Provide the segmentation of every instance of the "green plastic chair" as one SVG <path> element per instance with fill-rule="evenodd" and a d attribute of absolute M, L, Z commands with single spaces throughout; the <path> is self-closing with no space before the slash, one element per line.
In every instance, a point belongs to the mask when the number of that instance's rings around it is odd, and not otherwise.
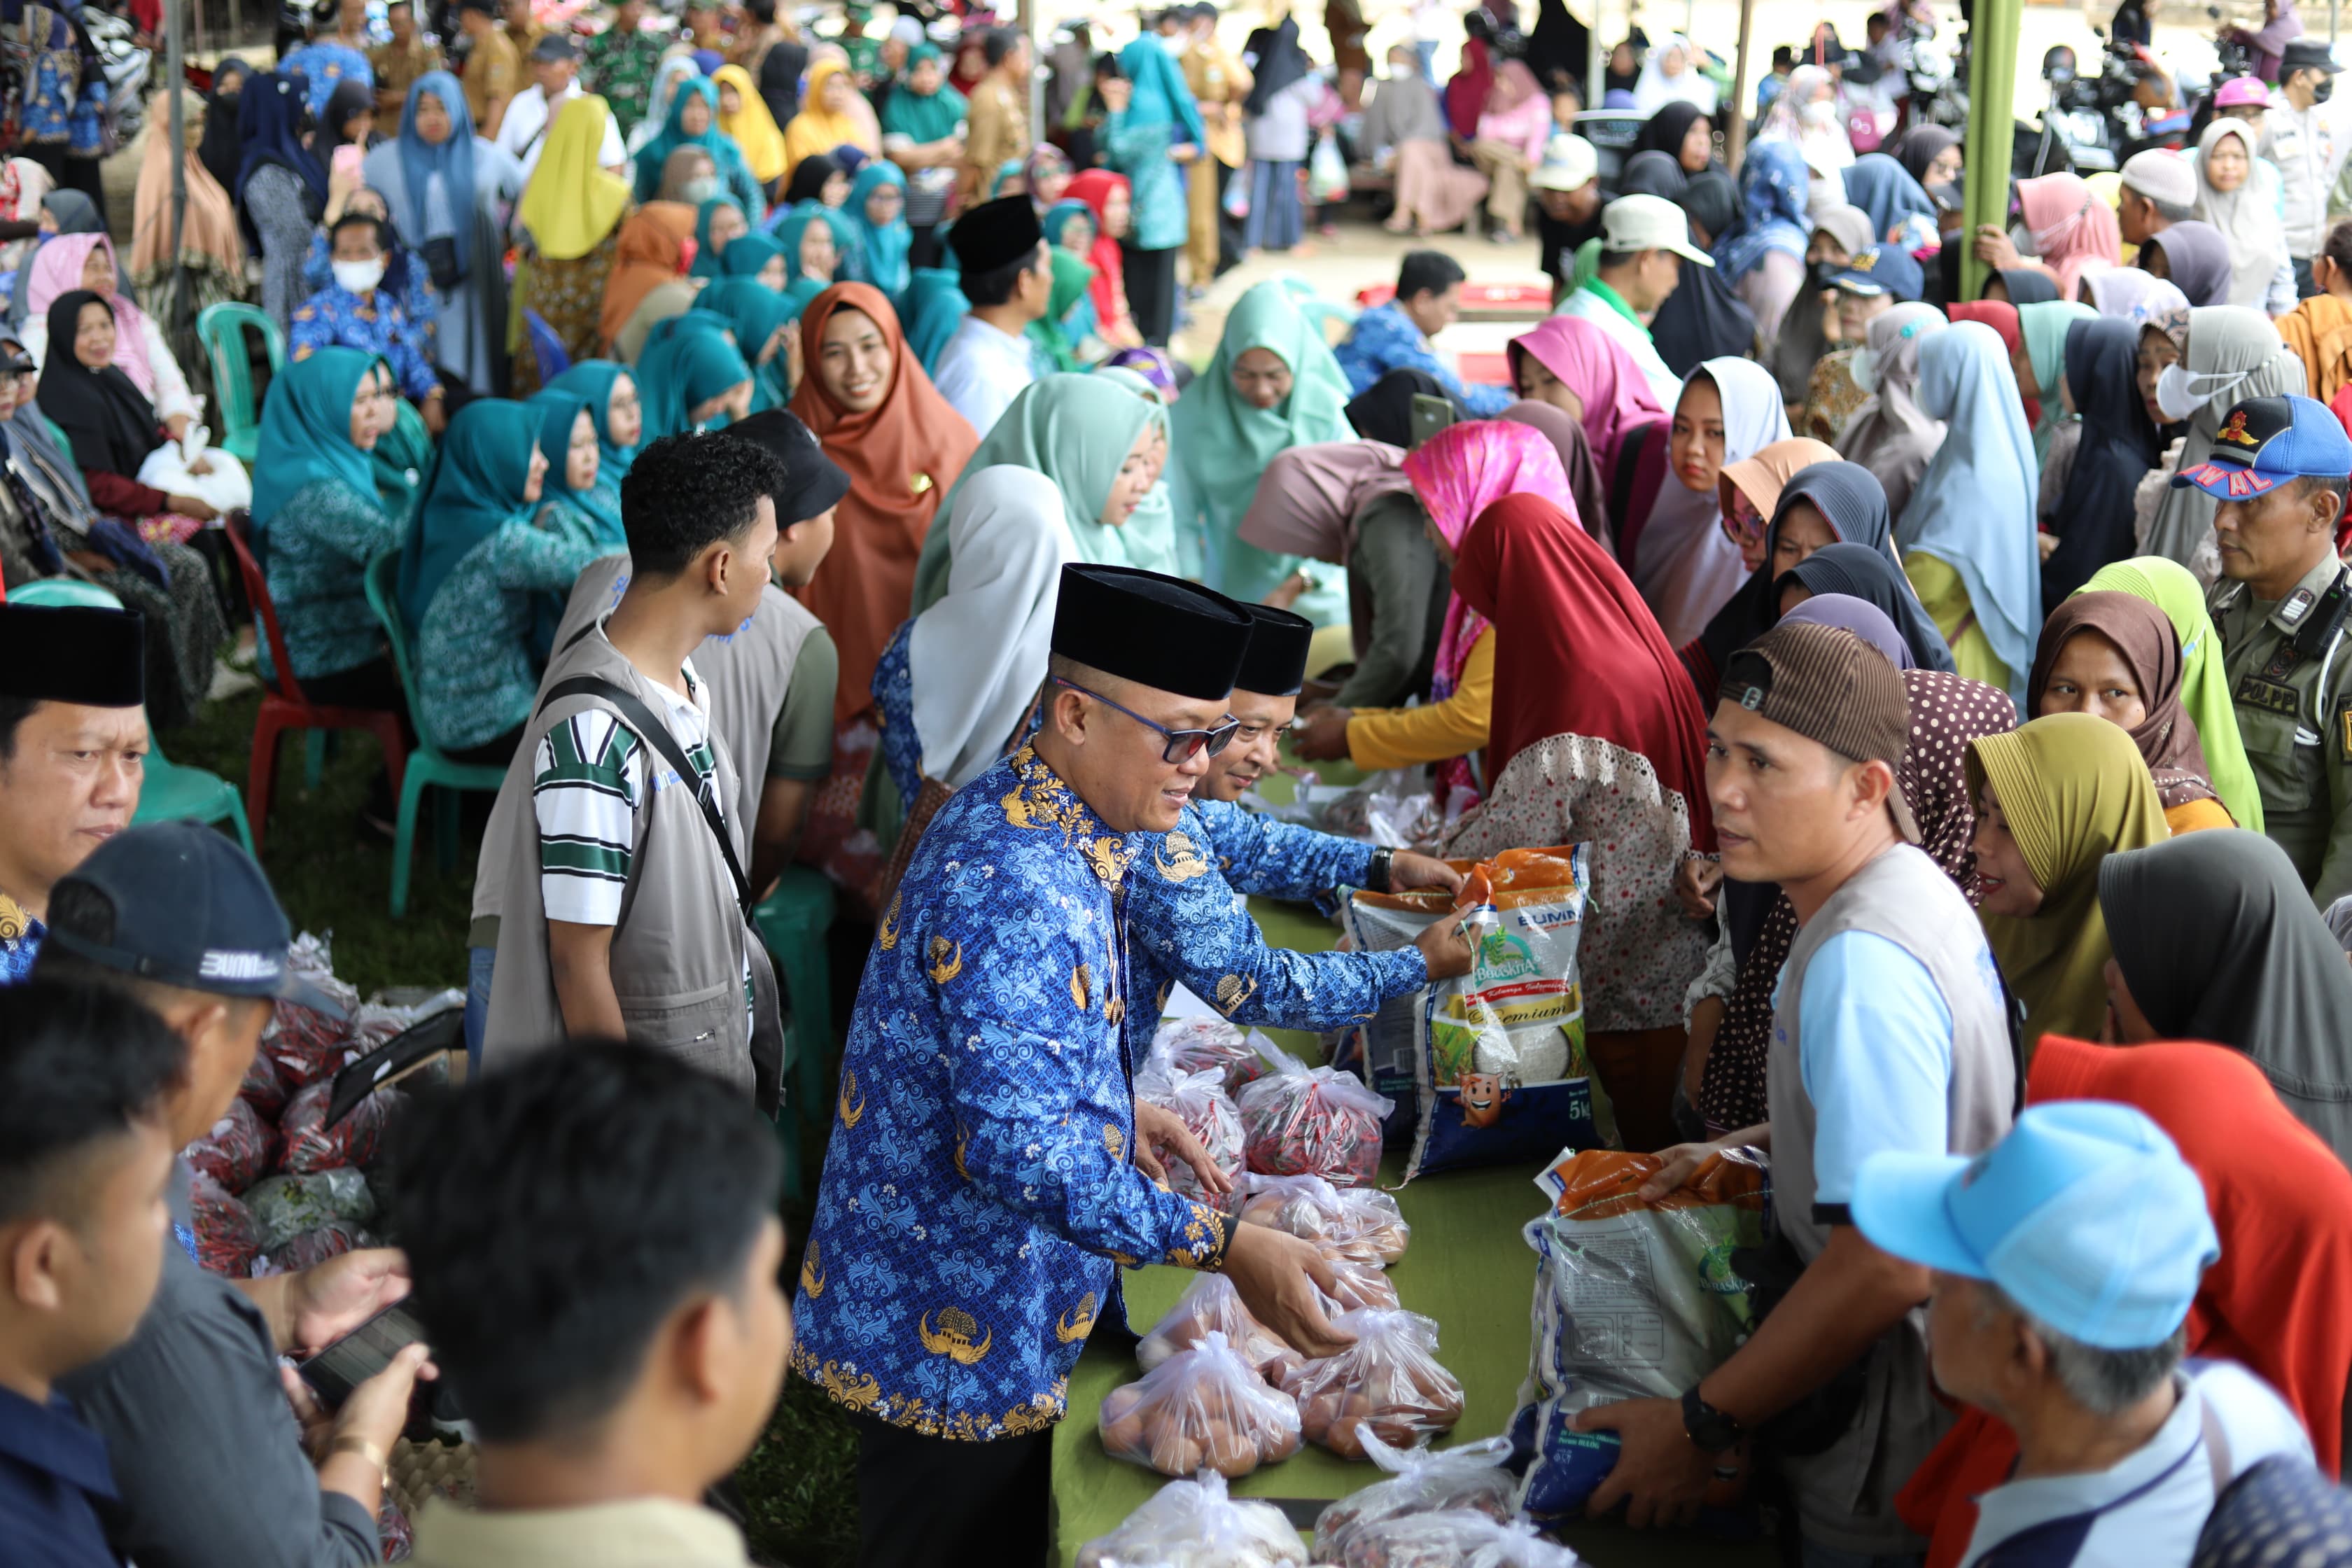
<path fill-rule="evenodd" d="M 797 1201 L 803 1194 L 803 1138 L 797 1089 L 788 1088 L 773 1124 L 782 1160 L 782 1196 Z M 782 1075 L 785 1085 L 791 1085 L 794 1062 L 801 1049 L 793 1022 L 788 1017 L 784 1023 Z"/>
<path fill-rule="evenodd" d="M 775 889 L 753 910 L 754 926 L 778 964 L 790 1012 L 785 1077 L 790 1082 L 796 1068 L 798 1079 L 793 1095 L 798 1118 L 822 1121 L 824 1116 L 824 1072 L 833 1037 L 830 1012 L 830 985 L 826 935 L 836 913 L 833 884 L 811 868 L 796 866 L 785 868 Z"/>
<path fill-rule="evenodd" d="M 247 853 L 254 853 L 251 831 L 237 788 L 219 776 L 203 769 L 172 763 L 152 739 L 133 823 L 187 820 L 208 824 L 230 821 Z M 59 577 L 22 584 L 10 591 L 9 601 L 18 605 L 121 609 L 121 599 L 103 586 L 72 578 Z"/>
<path fill-rule="evenodd" d="M 501 787 L 506 771 L 503 766 L 460 763 L 449 758 L 423 735 L 421 723 L 417 742 L 405 760 L 398 807 L 390 902 L 394 918 L 405 917 L 416 816 L 425 788 L 439 785 L 435 827 L 436 857 L 443 874 L 455 870 L 460 833 L 457 792 L 470 790 L 495 794 Z M 421 716 L 407 633 L 397 602 L 396 590 L 401 552 L 394 548 L 372 561 L 364 579 L 367 599 L 386 633 L 409 713 Z"/>
<path fill-rule="evenodd" d="M 215 444 L 249 468 L 257 458 L 259 412 L 254 394 L 245 332 L 249 328 L 261 333 L 273 379 L 285 367 L 287 350 L 285 335 L 273 318 L 262 310 L 242 303 L 224 302 L 206 307 L 197 317 L 196 332 L 205 350 L 214 379 L 215 416 L 220 426 Z"/>

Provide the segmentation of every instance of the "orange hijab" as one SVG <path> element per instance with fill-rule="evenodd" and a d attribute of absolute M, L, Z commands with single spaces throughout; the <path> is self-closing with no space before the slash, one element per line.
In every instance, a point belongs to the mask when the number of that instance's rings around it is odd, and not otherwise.
<path fill-rule="evenodd" d="M 882 649 L 910 613 L 916 564 L 936 510 L 980 442 L 971 426 L 939 392 L 907 343 L 902 325 L 885 295 L 869 285 L 853 282 L 830 285 L 809 303 L 800 321 L 805 373 L 788 406 L 819 439 L 827 456 L 848 473 L 852 485 L 836 513 L 835 543 L 824 567 L 798 596 L 826 626 L 838 650 L 840 679 L 835 707 L 837 726 L 872 707 L 871 680 Z M 878 407 L 865 413 L 847 412 L 826 390 L 822 373 L 822 339 L 826 321 L 845 307 L 868 315 L 888 342 L 894 366 L 888 392 Z"/>
<path fill-rule="evenodd" d="M 600 330 L 606 343 L 614 342 L 646 296 L 656 287 L 688 271 L 691 258 L 687 247 L 693 239 L 698 215 L 693 205 L 656 200 L 644 205 L 622 223 L 613 266 L 605 286 Z"/>

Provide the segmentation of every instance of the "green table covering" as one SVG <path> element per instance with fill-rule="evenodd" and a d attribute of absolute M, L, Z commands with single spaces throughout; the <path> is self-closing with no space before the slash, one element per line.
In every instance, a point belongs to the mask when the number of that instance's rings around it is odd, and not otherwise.
<path fill-rule="evenodd" d="M 1426 1176 L 1396 1193 L 1412 1232 L 1407 1252 L 1390 1270 L 1403 1306 L 1439 1323 L 1438 1359 L 1465 1386 L 1465 1417 L 1440 1447 L 1500 1434 L 1507 1426 L 1528 1363 L 1534 1257 L 1518 1233 L 1545 1205 L 1530 1169 L 1501 1167 Z M 1112 1531 L 1166 1481 L 1156 1471 L 1107 1456 L 1097 1433 L 1098 1406 L 1109 1390 L 1141 1375 L 1130 1353 L 1090 1342 L 1070 1381 L 1067 1418 L 1055 1428 L 1053 1460 L 1057 1561 L 1067 1566 L 1084 1543 Z M 1612 1526 L 1582 1526 L 1567 1532 L 1568 1543 L 1601 1568 L 1704 1562 L 1711 1568 L 1760 1568 L 1775 1560 L 1767 1543 L 1728 1543 L 1688 1534 L 1639 1533 Z M 1288 1461 L 1264 1468 L 1231 1485 L 1235 1495 L 1279 1500 L 1332 1500 L 1373 1484 L 1383 1474 L 1368 1462 L 1347 1462 L 1311 1443 Z M 1307 908 L 1253 898 L 1250 909 L 1271 944 L 1306 951 L 1327 951 L 1336 941 L 1337 927 Z M 1145 1331 L 1172 1305 L 1193 1277 L 1189 1271 L 1153 1266 L 1124 1275 L 1129 1313 L 1138 1333 Z M 1290 1031 L 1271 1032 L 1294 1053 L 1320 1060 L 1317 1037 Z M 1391 1180 L 1402 1151 L 1391 1151 Z"/>

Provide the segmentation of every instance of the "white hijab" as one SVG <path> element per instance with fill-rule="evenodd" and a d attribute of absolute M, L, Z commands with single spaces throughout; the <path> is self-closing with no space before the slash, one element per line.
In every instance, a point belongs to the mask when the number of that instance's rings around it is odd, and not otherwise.
<path fill-rule="evenodd" d="M 2274 200 L 2259 177 L 2264 162 L 2255 155 L 2256 140 L 2243 121 L 2217 117 L 2199 138 L 2197 163 L 2198 193 L 2193 207 L 2194 216 L 2219 230 L 2227 241 L 2231 265 L 2231 304 L 2263 308 L 2271 282 L 2286 256 L 2283 220 Z M 2205 162 L 2221 140 L 2235 134 L 2245 152 L 2248 167 L 2246 179 L 2234 190 L 2225 193 L 2214 190 L 2205 178 Z"/>
<path fill-rule="evenodd" d="M 1717 112 L 1718 93 L 1715 82 L 1699 69 L 1699 51 L 1685 37 L 1673 34 L 1650 47 L 1633 89 L 1634 110 L 1646 117 L 1671 101 L 1686 101 L 1696 105 L 1711 117 Z M 1671 51 L 1681 50 L 1685 67 L 1679 75 L 1668 76 L 1663 68 L 1663 60 Z"/>
<path fill-rule="evenodd" d="M 1636 540 L 1635 585 L 1658 619 L 1669 643 L 1678 648 L 1697 637 L 1749 576 L 1738 549 L 1720 526 L 1719 484 L 1702 493 L 1690 489 L 1669 465 L 1647 522 Z M 1705 361 L 1685 380 L 1685 393 L 1698 378 L 1711 379 L 1721 401 L 1725 433 L 1724 467 L 1746 459 L 1761 448 L 1792 435 L 1779 384 L 1769 371 L 1748 360 L 1727 357 Z"/>
<path fill-rule="evenodd" d="M 996 761 L 1045 676 L 1061 568 L 1075 560 L 1060 493 L 1051 479 L 1033 469 L 1000 464 L 964 478 L 946 524 L 952 554 L 944 596 L 915 618 L 908 647 L 912 713 L 925 775 L 959 789 Z"/>

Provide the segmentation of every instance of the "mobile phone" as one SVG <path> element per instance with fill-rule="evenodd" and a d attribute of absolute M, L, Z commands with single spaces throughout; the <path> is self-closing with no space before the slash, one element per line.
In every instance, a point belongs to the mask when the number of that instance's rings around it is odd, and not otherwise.
<path fill-rule="evenodd" d="M 352 1331 L 298 1364 L 297 1372 L 328 1410 L 338 1409 L 358 1385 L 383 1370 L 404 1346 L 425 1338 L 422 1324 L 402 1306 L 396 1304 L 374 1315 Z"/>
<path fill-rule="evenodd" d="M 1412 400 L 1410 417 L 1411 449 L 1417 449 L 1434 435 L 1451 426 L 1455 420 L 1455 410 L 1451 401 L 1444 397 L 1416 394 Z"/>
<path fill-rule="evenodd" d="M 346 143 L 334 149 L 331 162 L 331 174 L 335 177 L 356 184 L 362 179 L 362 153 L 360 147 L 352 143 Z"/>

